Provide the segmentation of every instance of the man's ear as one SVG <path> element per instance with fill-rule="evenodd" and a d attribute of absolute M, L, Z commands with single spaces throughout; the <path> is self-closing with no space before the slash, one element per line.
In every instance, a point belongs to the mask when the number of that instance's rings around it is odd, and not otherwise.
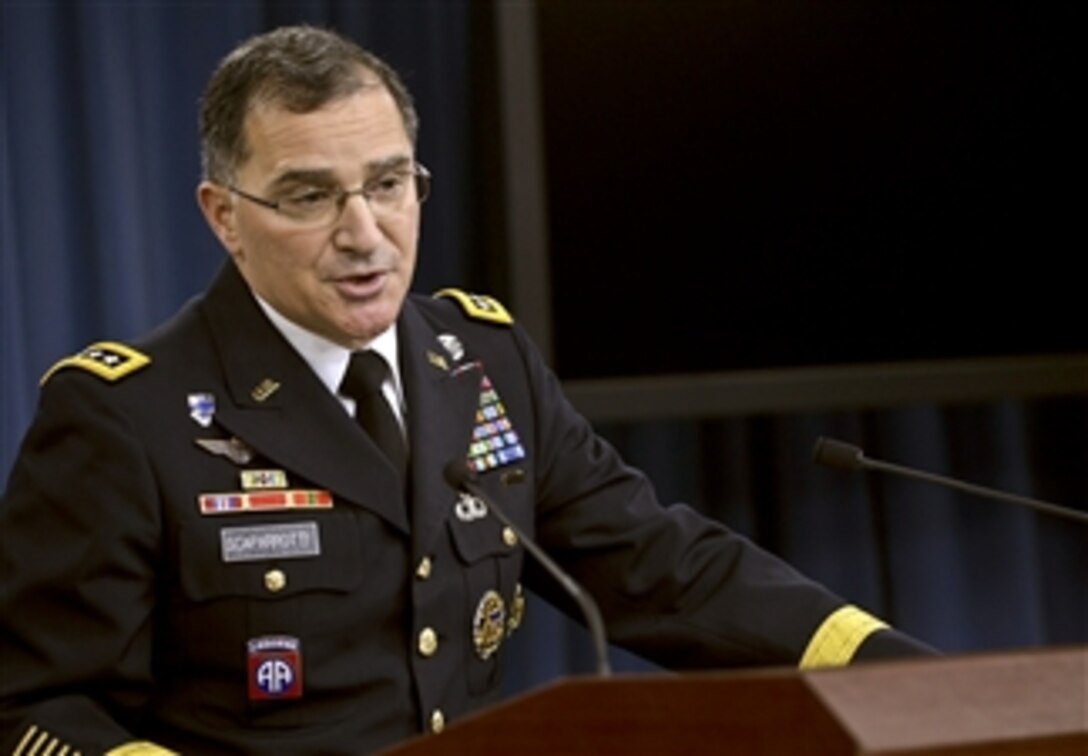
<path fill-rule="evenodd" d="M 236 215 L 234 198 L 230 194 L 229 190 L 222 186 L 208 181 L 203 181 L 197 186 L 196 199 L 210 228 L 230 255 L 237 258 L 242 253 L 236 227 Z"/>

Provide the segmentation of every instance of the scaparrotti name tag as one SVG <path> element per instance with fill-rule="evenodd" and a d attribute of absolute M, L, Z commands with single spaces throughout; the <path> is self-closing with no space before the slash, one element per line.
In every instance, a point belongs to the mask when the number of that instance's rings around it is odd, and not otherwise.
<path fill-rule="evenodd" d="M 269 559 L 287 559 L 319 556 L 321 552 L 318 522 L 308 522 L 286 523 L 246 527 L 225 527 L 220 530 L 222 560 L 227 563 L 253 561 Z"/>

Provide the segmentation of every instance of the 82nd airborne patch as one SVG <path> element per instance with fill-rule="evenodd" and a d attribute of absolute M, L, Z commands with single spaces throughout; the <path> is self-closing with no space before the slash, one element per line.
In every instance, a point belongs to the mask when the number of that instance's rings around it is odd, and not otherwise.
<path fill-rule="evenodd" d="M 301 647 L 298 639 L 290 636 L 264 636 L 248 640 L 248 694 L 250 700 L 264 700 L 293 699 L 301 697 L 303 688 Z"/>

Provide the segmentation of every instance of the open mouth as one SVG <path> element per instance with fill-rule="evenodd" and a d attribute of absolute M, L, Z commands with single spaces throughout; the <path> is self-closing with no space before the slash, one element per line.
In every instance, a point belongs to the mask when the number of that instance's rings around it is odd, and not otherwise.
<path fill-rule="evenodd" d="M 371 273 L 343 276 L 335 279 L 335 286 L 342 296 L 353 299 L 361 299 L 370 298 L 380 294 L 383 289 L 388 275 L 384 270 Z"/>

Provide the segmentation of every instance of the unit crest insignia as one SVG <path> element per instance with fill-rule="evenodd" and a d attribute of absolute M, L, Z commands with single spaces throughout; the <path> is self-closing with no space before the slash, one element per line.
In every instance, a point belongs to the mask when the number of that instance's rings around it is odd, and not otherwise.
<path fill-rule="evenodd" d="M 512 635 L 521 625 L 524 618 L 526 603 L 524 592 L 522 586 L 519 582 L 515 588 L 515 594 L 511 604 L 509 615 L 507 621 L 507 636 Z"/>
<path fill-rule="evenodd" d="M 438 334 L 437 338 L 453 360 L 460 361 L 464 355 L 464 347 L 462 342 L 456 335 L 447 333 Z"/>

